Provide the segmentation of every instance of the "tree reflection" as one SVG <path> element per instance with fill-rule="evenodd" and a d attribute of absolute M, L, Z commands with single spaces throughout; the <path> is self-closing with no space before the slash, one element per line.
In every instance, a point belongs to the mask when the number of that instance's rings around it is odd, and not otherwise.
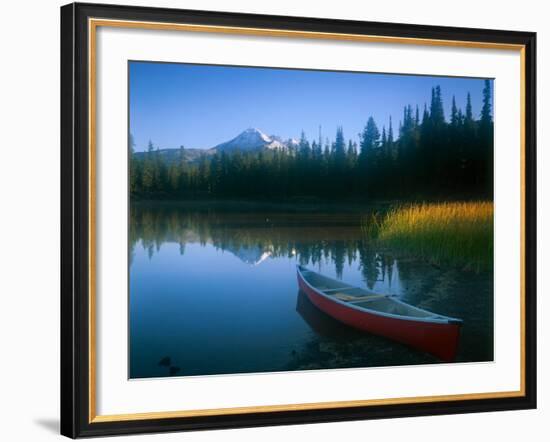
<path fill-rule="evenodd" d="M 129 253 L 131 260 L 136 246 L 142 246 L 151 259 L 164 243 L 175 243 L 179 245 L 179 253 L 184 255 L 187 243 L 210 244 L 217 249 L 232 253 L 244 262 L 255 265 L 270 257 L 294 257 L 303 265 L 319 266 L 323 263 L 333 263 L 338 278 L 342 279 L 346 263 L 350 265 L 357 260 L 366 285 L 372 289 L 376 282 L 392 275 L 393 257 L 386 253 L 382 255 L 372 247 L 360 229 L 360 221 L 365 213 L 273 212 L 215 210 L 211 209 L 193 210 L 172 204 L 161 205 L 133 204 L 130 216 L 130 230 Z"/>

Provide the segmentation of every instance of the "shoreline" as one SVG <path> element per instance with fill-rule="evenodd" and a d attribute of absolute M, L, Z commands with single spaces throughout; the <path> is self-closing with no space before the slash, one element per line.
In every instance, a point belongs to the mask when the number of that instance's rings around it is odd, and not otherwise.
<path fill-rule="evenodd" d="M 493 203 L 494 201 L 480 198 L 474 199 L 469 198 L 459 199 L 410 199 L 405 200 L 387 199 L 381 199 L 369 201 L 347 200 L 343 201 L 313 200 L 308 198 L 292 200 L 278 200 L 274 201 L 241 199 L 155 199 L 129 198 L 129 206 L 158 207 L 183 207 L 191 209 L 209 209 L 245 211 L 260 210 L 316 211 L 322 210 L 351 212 L 364 211 L 385 211 L 397 206 L 426 203 L 443 202 L 485 201 Z"/>

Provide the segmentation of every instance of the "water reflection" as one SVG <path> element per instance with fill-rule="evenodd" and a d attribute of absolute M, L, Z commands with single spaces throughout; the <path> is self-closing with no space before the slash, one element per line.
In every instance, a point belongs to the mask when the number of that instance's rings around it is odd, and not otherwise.
<path fill-rule="evenodd" d="M 339 323 L 318 310 L 297 290 L 295 264 L 306 265 L 326 275 L 376 292 L 396 294 L 407 302 L 446 315 L 462 318 L 465 322 L 457 361 L 485 361 L 493 358 L 492 275 L 437 268 L 401 254 L 397 250 L 379 250 L 361 234 L 361 219 L 369 214 L 365 210 L 308 211 L 197 207 L 173 204 L 133 204 L 130 219 L 130 377 L 173 376 L 327 368 L 414 364 L 438 362 L 432 357 L 380 337 L 361 333 Z"/>
<path fill-rule="evenodd" d="M 327 212 L 323 213 L 269 212 L 233 212 L 206 210 L 189 210 L 183 207 L 165 204 L 152 207 L 137 206 L 131 213 L 130 224 L 130 256 L 132 260 L 138 241 L 151 259 L 159 251 L 163 243 L 177 243 L 181 255 L 185 254 L 186 246 L 191 243 L 210 244 L 219 250 L 231 253 L 245 263 L 256 266 L 270 258 L 296 258 L 300 264 L 314 266 L 320 270 L 323 264 L 333 264 L 336 276 L 342 280 L 345 266 L 358 261 L 367 287 L 373 290 L 377 285 L 381 289 L 392 290 L 391 284 L 398 284 L 398 277 L 394 278 L 397 264 L 389 251 L 381 254 L 372 248 L 362 233 L 360 223 L 365 213 L 349 213 Z"/>
<path fill-rule="evenodd" d="M 297 370 L 350 367 L 362 367 L 386 365 L 405 365 L 427 363 L 438 363 L 437 359 L 430 355 L 418 352 L 405 346 L 386 339 L 382 337 L 366 334 L 349 327 L 335 320 L 316 308 L 302 291 L 298 292 L 296 310 L 314 332 L 314 338 L 305 344 L 300 352 L 295 353 L 288 365 L 288 370 Z"/>

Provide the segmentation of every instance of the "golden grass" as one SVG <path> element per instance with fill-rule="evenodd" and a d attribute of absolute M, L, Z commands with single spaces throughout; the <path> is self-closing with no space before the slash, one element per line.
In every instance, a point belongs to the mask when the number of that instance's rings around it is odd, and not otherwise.
<path fill-rule="evenodd" d="M 412 204 L 398 207 L 389 211 L 376 226 L 377 238 L 381 243 L 425 259 L 435 264 L 441 265 L 450 264 L 477 271 L 492 269 L 493 261 L 493 202 L 448 202 L 446 203 L 434 203 Z"/>

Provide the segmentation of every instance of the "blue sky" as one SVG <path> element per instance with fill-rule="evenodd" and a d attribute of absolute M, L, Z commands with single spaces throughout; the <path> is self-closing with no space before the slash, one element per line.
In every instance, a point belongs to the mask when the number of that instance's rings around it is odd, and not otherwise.
<path fill-rule="evenodd" d="M 299 138 L 302 129 L 310 140 L 317 139 L 320 124 L 324 138 L 334 139 L 337 126 L 342 125 L 346 139 L 357 139 L 369 116 L 373 116 L 379 126 L 387 125 L 392 115 L 395 134 L 405 105 L 419 105 L 421 113 L 425 102 L 429 105 L 432 86 L 441 85 L 446 119 L 450 113 L 452 96 L 455 95 L 458 107 L 465 108 L 467 92 L 471 93 L 474 117 L 479 117 L 483 79 L 298 70 L 263 68 L 211 66 L 171 63 L 129 62 L 129 95 L 130 129 L 136 144 L 136 151 L 145 150 L 150 139 L 159 148 L 176 148 L 183 144 L 186 148 L 209 148 L 234 137 L 247 128 L 255 127 L 270 135 Z"/>

